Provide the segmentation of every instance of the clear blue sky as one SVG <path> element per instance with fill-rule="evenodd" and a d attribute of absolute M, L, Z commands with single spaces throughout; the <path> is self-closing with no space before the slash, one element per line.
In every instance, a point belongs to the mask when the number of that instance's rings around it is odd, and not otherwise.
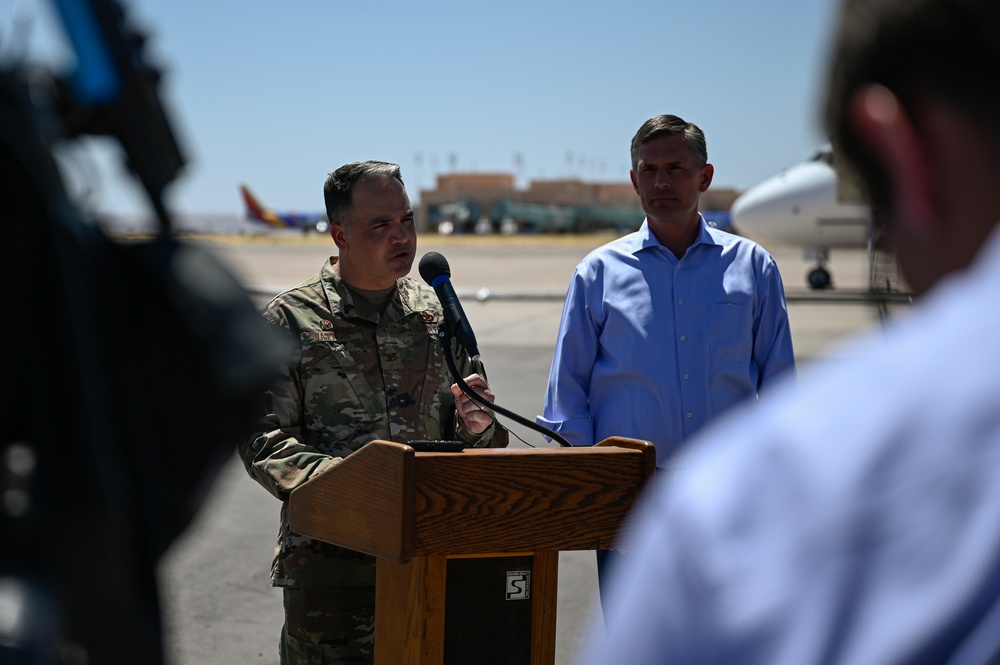
<path fill-rule="evenodd" d="M 654 114 L 675 113 L 701 126 L 707 135 L 710 161 L 716 165 L 715 185 L 745 188 L 809 156 L 824 139 L 816 119 L 836 0 L 638 0 L 457 2 L 309 0 L 137 0 L 125 5 L 134 22 L 151 32 L 150 55 L 166 69 L 164 96 L 189 162 L 168 196 L 174 210 L 190 213 L 241 212 L 238 185 L 246 182 L 267 204 L 278 209 L 320 210 L 325 174 L 345 162 L 373 158 L 400 163 L 412 198 L 439 173 L 452 171 L 504 171 L 518 174 L 521 184 L 530 179 L 575 176 L 590 181 L 628 180 L 628 143 L 639 125 Z M 145 212 L 146 204 L 124 175 L 117 155 L 99 148 L 93 151 L 100 179 L 93 200 L 99 210 L 122 213 Z M 14 12 L 37 7 L 28 53 L 33 55 L 59 53 L 49 0 L 0 0 L 0 53 L 9 54 Z"/>

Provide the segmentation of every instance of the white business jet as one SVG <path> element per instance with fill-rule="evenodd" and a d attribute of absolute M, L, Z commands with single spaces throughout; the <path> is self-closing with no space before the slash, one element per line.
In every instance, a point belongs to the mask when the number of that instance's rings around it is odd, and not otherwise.
<path fill-rule="evenodd" d="M 816 265 L 807 276 L 809 286 L 814 289 L 825 289 L 832 285 L 831 275 L 826 265 L 831 248 L 871 248 L 872 218 L 870 206 L 839 201 L 837 191 L 837 174 L 834 168 L 832 148 L 827 144 L 819 149 L 810 159 L 787 169 L 744 192 L 731 207 L 733 230 L 766 245 L 788 245 L 803 247 L 807 259 L 816 261 Z"/>

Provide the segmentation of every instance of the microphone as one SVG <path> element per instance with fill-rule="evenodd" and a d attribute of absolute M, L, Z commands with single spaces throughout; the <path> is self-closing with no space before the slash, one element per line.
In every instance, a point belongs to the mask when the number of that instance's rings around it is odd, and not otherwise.
<path fill-rule="evenodd" d="M 456 337 L 474 360 L 480 357 L 475 336 L 462 308 L 450 280 L 450 267 L 445 257 L 436 252 L 429 252 L 420 259 L 418 270 L 422 278 L 433 287 L 442 305 L 445 318 L 446 331 Z M 456 382 L 465 394 L 478 403 L 527 427 L 543 434 L 558 442 L 561 446 L 571 447 L 570 442 L 555 432 L 485 399 L 468 386 L 458 371 L 451 348 L 446 339 L 446 334 L 440 337 L 445 360 Z"/>
<path fill-rule="evenodd" d="M 464 312 L 450 280 L 450 267 L 444 256 L 436 252 L 429 252 L 420 259 L 418 271 L 421 276 L 435 291 L 442 305 L 447 329 L 465 348 L 473 360 L 477 360 L 480 356 L 475 336 Z"/>

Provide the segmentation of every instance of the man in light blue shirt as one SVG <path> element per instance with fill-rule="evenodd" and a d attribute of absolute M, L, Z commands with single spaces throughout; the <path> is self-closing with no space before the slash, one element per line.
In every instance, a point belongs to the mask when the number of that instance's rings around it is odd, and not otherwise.
<path fill-rule="evenodd" d="M 578 445 L 591 445 L 611 436 L 627 436 L 655 443 L 658 467 L 667 466 L 675 451 L 704 425 L 740 401 L 755 397 L 779 376 L 793 374 L 794 358 L 782 282 L 775 260 L 756 242 L 709 227 L 698 211 L 699 198 L 712 182 L 714 168 L 708 161 L 704 134 L 697 126 L 673 115 L 660 115 L 645 122 L 632 140 L 632 181 L 647 217 L 640 230 L 593 251 L 578 266 L 569 286 L 542 415 L 536 420 Z M 606 578 L 607 554 L 598 553 L 599 577 Z"/>

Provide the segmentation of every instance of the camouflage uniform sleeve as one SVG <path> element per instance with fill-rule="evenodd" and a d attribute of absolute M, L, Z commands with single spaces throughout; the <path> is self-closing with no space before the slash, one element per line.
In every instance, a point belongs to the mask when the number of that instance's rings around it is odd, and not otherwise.
<path fill-rule="evenodd" d="M 241 458 L 250 476 L 278 499 L 287 500 L 292 490 L 302 484 L 312 476 L 341 461 L 341 457 L 333 457 L 303 443 L 301 434 L 302 404 L 302 385 L 293 369 L 298 363 L 298 356 L 301 352 L 296 345 L 295 356 L 265 394 L 267 413 L 256 423 L 248 440 L 239 446 Z M 288 327 L 282 320 L 266 313 L 265 318 L 278 334 L 288 334 Z"/>

